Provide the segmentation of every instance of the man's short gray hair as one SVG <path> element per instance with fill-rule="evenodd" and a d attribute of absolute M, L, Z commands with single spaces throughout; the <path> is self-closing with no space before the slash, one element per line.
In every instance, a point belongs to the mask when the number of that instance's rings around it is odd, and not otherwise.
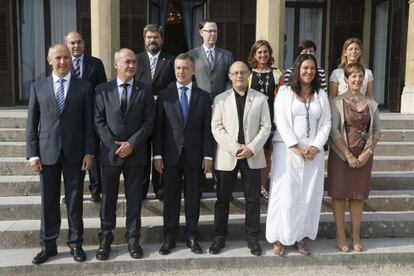
<path fill-rule="evenodd" d="M 190 55 L 186 53 L 182 53 L 178 55 L 175 59 L 176 60 L 189 60 L 191 63 L 194 68 L 194 62 L 195 64 L 194 58 Z"/>

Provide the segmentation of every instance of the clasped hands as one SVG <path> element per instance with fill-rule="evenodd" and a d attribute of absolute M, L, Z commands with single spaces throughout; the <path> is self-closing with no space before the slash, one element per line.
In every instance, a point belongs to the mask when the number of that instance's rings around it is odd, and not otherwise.
<path fill-rule="evenodd" d="M 351 168 L 360 168 L 364 167 L 368 160 L 370 156 L 370 153 L 367 151 L 365 151 L 359 155 L 357 159 L 352 153 L 350 153 L 346 155 L 346 159 L 348 163 Z"/>
<path fill-rule="evenodd" d="M 119 146 L 119 148 L 115 151 L 115 155 L 116 155 L 120 158 L 125 158 L 132 154 L 133 150 L 133 148 L 129 142 L 123 141 L 125 142 L 115 141 L 115 144 Z"/>
<path fill-rule="evenodd" d="M 313 160 L 316 155 L 319 151 L 319 149 L 313 146 L 311 146 L 305 149 L 300 148 L 298 145 L 296 145 L 289 148 L 300 157 L 304 160 Z"/>

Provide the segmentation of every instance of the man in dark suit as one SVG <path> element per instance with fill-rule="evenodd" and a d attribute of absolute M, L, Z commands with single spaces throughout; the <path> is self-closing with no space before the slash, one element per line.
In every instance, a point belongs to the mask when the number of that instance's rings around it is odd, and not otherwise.
<path fill-rule="evenodd" d="M 84 53 L 85 45 L 83 38 L 78 32 L 70 31 L 65 35 L 65 45 L 69 48 L 72 58 L 72 62 L 71 75 L 91 83 L 93 91 L 94 91 L 97 85 L 101 83 L 107 82 L 107 80 L 103 64 L 101 60 L 97 58 Z M 100 201 L 101 185 L 101 176 L 99 160 L 98 156 L 95 157 L 92 167 L 89 171 L 89 179 L 90 181 L 89 188 L 91 195 L 91 201 L 96 203 Z M 99 146 L 99 139 L 97 135 L 95 135 L 96 139 L 95 144 Z"/>
<path fill-rule="evenodd" d="M 159 251 L 162 255 L 169 254 L 175 243 L 179 226 L 180 206 L 182 186 L 182 178 L 184 175 L 184 184 L 186 227 L 185 232 L 188 247 L 196 254 L 201 254 L 202 250 L 197 241 L 197 227 L 199 218 L 200 196 L 200 185 L 203 173 L 211 172 L 212 164 L 212 149 L 213 141 L 210 124 L 211 120 L 211 102 L 208 93 L 193 85 L 192 78 L 194 71 L 194 60 L 187 54 L 180 54 L 175 60 L 175 73 L 177 81 L 172 83 L 169 87 L 161 92 L 157 104 L 157 110 L 156 125 L 154 133 L 154 168 L 162 174 L 164 194 L 164 208 L 163 212 L 164 224 L 164 242 Z"/>
<path fill-rule="evenodd" d="M 212 101 L 217 94 L 221 93 L 231 87 L 231 84 L 228 77 L 228 74 L 230 66 L 233 62 L 233 57 L 232 53 L 224 49 L 216 47 L 218 32 L 217 24 L 214 21 L 207 19 L 199 23 L 199 33 L 203 40 L 203 45 L 188 52 L 195 60 L 195 79 L 198 87 L 210 93 Z"/>
<path fill-rule="evenodd" d="M 109 82 L 97 86 L 95 94 L 95 123 L 98 134 L 101 140 L 100 153 L 102 168 L 102 197 L 100 213 L 101 221 L 101 230 L 99 234 L 99 248 L 96 253 L 96 257 L 99 261 L 108 259 L 114 237 L 113 232 L 116 225 L 116 211 L 119 188 L 120 173 L 124 174 L 125 197 L 127 201 L 126 220 L 126 232 L 125 237 L 128 244 L 128 249 L 132 258 L 141 258 L 143 254 L 142 249 L 139 243 L 141 222 L 142 185 L 144 168 L 146 164 L 147 148 L 146 140 L 153 130 L 155 116 L 154 101 L 149 87 L 133 79 L 136 72 L 136 55 L 132 50 L 124 48 L 116 52 L 114 56 L 114 65 L 117 71 L 117 78 Z"/>
<path fill-rule="evenodd" d="M 164 39 L 164 33 L 162 27 L 156 24 L 149 24 L 144 27 L 143 33 L 144 43 L 146 51 L 142 52 L 137 55 L 137 72 L 135 78 L 139 81 L 151 86 L 151 90 L 155 100 L 158 96 L 160 91 L 166 88 L 171 82 L 175 80 L 174 67 L 174 56 L 171 55 L 161 50 Z M 147 161 L 147 165 L 145 169 L 143 188 L 143 198 L 146 198 L 149 187 L 151 167 L 151 151 L 148 151 Z M 157 198 L 162 199 L 162 194 L 160 176 L 154 168 L 152 170 L 152 181 L 154 192 Z M 147 140 L 148 148 L 150 148 L 152 143 L 152 137 Z"/>
<path fill-rule="evenodd" d="M 59 233 L 61 220 L 59 199 L 60 199 L 61 175 L 63 171 L 65 195 L 67 199 L 66 204 L 69 224 L 68 245 L 75 261 L 81 262 L 86 260 L 86 255 L 82 248 L 83 222 L 82 218 L 83 210 L 83 183 L 86 170 L 92 166 L 95 147 L 94 143 L 93 130 L 92 90 L 90 84 L 84 81 L 73 77 L 70 72 L 71 60 L 69 49 L 64 44 L 57 44 L 49 47 L 48 62 L 52 67 L 52 75 L 32 83 L 28 108 L 27 129 L 27 156 L 33 171 L 39 172 L 41 185 L 41 198 L 42 204 L 40 238 L 41 252 L 34 257 L 33 264 L 40 264 L 46 262 L 48 258 L 57 254 L 56 241 Z"/>

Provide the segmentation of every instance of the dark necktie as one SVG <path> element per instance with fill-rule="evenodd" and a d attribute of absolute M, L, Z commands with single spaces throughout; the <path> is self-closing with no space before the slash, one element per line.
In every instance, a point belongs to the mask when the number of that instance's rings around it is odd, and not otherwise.
<path fill-rule="evenodd" d="M 180 108 L 182 117 L 184 122 L 186 122 L 188 114 L 189 105 L 188 102 L 188 98 L 186 92 L 188 88 L 184 86 L 179 88 L 180 92 Z"/>
<path fill-rule="evenodd" d="M 154 76 L 154 75 L 156 67 L 157 62 L 157 58 L 154 56 L 155 57 L 151 57 L 150 65 L 151 73 L 151 77 L 153 80 Z"/>
<path fill-rule="evenodd" d="M 121 103 L 121 107 L 120 105 L 122 116 L 125 116 L 127 109 L 128 104 L 127 89 L 129 85 L 128 83 L 124 83 L 120 85 L 122 88 Z"/>
<path fill-rule="evenodd" d="M 56 95 L 56 104 L 58 109 L 60 113 L 62 113 L 64 106 L 65 99 L 64 90 L 64 85 L 65 79 L 60 79 L 59 81 L 58 79 L 59 85 Z"/>
<path fill-rule="evenodd" d="M 213 69 L 214 65 L 214 61 L 213 50 L 209 49 L 211 50 L 207 50 L 207 56 L 210 68 L 211 69 Z"/>
<path fill-rule="evenodd" d="M 80 59 L 75 59 L 73 62 L 73 67 L 74 75 L 78 78 L 80 79 L 81 78 L 80 65 Z"/>

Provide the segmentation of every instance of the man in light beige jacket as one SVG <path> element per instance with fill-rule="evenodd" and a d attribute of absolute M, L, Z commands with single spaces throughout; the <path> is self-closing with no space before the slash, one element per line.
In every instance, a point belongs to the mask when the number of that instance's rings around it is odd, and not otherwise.
<path fill-rule="evenodd" d="M 233 189 L 237 181 L 237 175 L 240 170 L 246 203 L 246 218 L 245 223 L 248 246 L 252 254 L 258 256 L 263 252 L 258 242 L 260 232 L 260 185 L 261 169 L 266 166 L 263 147 L 270 134 L 271 125 L 270 114 L 266 97 L 262 93 L 248 88 L 248 78 L 250 72 L 246 64 L 237 60 L 230 68 L 229 77 L 232 82 L 232 88 L 216 96 L 214 101 L 211 127 L 213 135 L 217 143 L 215 162 L 215 168 L 218 179 L 217 190 L 217 201 L 215 205 L 215 237 L 208 251 L 212 254 L 218 254 L 225 245 L 225 240 L 227 236 L 227 230 L 229 210 L 229 204 Z"/>

